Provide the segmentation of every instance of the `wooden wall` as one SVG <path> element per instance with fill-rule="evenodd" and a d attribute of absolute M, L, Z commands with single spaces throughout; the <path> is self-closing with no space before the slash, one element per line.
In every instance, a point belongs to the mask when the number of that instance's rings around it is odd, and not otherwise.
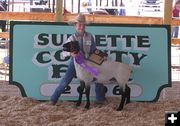
<path fill-rule="evenodd" d="M 96 23 L 111 23 L 128 24 L 157 24 L 162 25 L 163 23 L 163 19 L 161 18 L 151 17 L 147 17 L 129 16 L 121 16 L 103 15 L 87 15 L 87 19 L 89 22 Z M 54 22 L 55 20 L 55 14 L 53 13 L 47 13 L 25 12 L 0 12 L 0 20 L 5 20 L 9 21 L 13 20 L 30 21 L 37 21 Z M 75 14 L 64 14 L 63 17 L 63 22 L 67 22 L 70 18 L 71 19 L 77 15 Z M 0 32 L 0 38 L 9 38 L 9 32 Z M 172 25 L 179 25 L 180 27 L 180 20 L 176 19 L 172 19 L 171 24 Z M 180 45 L 180 39 L 172 39 L 171 43 Z"/>

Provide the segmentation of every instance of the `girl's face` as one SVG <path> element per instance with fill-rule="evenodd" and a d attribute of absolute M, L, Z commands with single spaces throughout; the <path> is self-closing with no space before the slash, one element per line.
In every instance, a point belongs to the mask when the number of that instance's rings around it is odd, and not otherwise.
<path fill-rule="evenodd" d="M 175 6 L 177 10 L 180 10 L 180 4 L 176 4 Z"/>
<path fill-rule="evenodd" d="M 75 28 L 78 33 L 83 35 L 85 31 L 85 24 L 83 23 L 76 23 L 75 26 Z"/>

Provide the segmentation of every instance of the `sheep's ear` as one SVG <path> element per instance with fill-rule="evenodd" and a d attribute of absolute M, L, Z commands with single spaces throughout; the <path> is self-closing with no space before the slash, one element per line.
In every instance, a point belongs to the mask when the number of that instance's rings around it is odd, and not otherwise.
<path fill-rule="evenodd" d="M 79 45 L 79 42 L 78 41 L 74 41 L 72 42 L 76 45 Z"/>
<path fill-rule="evenodd" d="M 69 44 L 71 44 L 73 48 L 73 51 L 75 51 L 79 52 L 80 50 L 79 42 L 77 41 L 73 41 Z"/>
<path fill-rule="evenodd" d="M 67 46 L 67 43 L 65 43 L 64 45 L 63 43 L 63 48 Z"/>
<path fill-rule="evenodd" d="M 69 45 L 69 43 L 65 43 L 64 45 L 63 43 L 63 49 L 61 50 L 65 51 L 70 52 Z"/>

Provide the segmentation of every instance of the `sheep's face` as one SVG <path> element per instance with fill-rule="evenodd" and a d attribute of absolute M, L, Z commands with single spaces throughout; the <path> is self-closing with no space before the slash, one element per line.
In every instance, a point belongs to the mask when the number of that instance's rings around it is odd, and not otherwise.
<path fill-rule="evenodd" d="M 79 42 L 77 41 L 71 41 L 69 42 L 68 42 L 64 44 L 63 45 L 63 51 L 66 51 L 72 53 L 78 53 L 80 50 Z"/>

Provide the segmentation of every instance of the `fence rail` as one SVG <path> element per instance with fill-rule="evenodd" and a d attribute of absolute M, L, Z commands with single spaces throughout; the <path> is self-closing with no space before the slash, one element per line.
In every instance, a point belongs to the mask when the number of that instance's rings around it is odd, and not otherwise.
<path fill-rule="evenodd" d="M 103 15 L 95 15 L 87 14 L 87 19 L 89 22 L 96 23 L 108 23 L 130 24 L 156 24 L 163 25 L 163 19 L 158 17 L 147 17 L 129 16 L 121 16 Z M 46 13 L 40 12 L 42 13 L 34 12 L 0 12 L 0 20 L 5 20 L 9 21 L 13 20 L 30 21 L 39 21 L 50 22 L 54 22 L 55 20 L 55 15 L 54 13 L 50 13 L 44 12 Z M 75 14 L 64 14 L 63 17 L 63 22 L 65 22 L 77 15 Z M 180 26 L 180 20 L 178 19 L 172 19 L 171 24 L 173 26 Z M 176 38 L 172 38 L 171 40 L 171 44 L 176 45 L 180 45 L 180 39 Z M 9 38 L 9 32 L 0 32 L 0 38 Z"/>
<path fill-rule="evenodd" d="M 0 20 L 8 20 L 6 21 L 13 20 L 21 20 L 36 21 L 54 21 L 55 19 L 55 14 L 53 13 L 47 13 L 47 12 L 45 13 L 41 12 L 43 13 L 37 12 L 0 12 Z"/>

